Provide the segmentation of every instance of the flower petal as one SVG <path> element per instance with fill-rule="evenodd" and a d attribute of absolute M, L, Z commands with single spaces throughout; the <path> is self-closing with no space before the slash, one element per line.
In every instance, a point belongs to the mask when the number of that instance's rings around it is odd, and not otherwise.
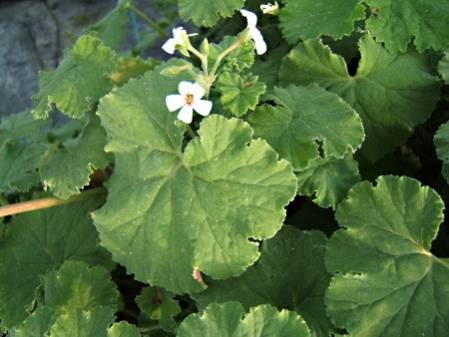
<path fill-rule="evenodd" d="M 249 11 L 244 9 L 241 9 L 240 11 L 243 17 L 244 16 L 247 20 L 247 24 L 249 28 L 254 28 L 257 26 L 257 22 L 258 20 L 257 15 L 252 12 Z"/>
<path fill-rule="evenodd" d="M 197 113 L 203 116 L 207 116 L 210 114 L 213 104 L 211 101 L 205 100 L 199 100 L 194 102 L 193 108 Z"/>
<path fill-rule="evenodd" d="M 253 40 L 254 41 L 257 54 L 260 55 L 264 54 L 267 50 L 267 45 L 265 41 L 261 32 L 256 28 L 255 28 L 250 31 L 251 35 L 251 37 Z"/>
<path fill-rule="evenodd" d="M 181 95 L 169 95 L 167 96 L 166 97 L 166 105 L 169 111 L 172 112 L 179 109 L 185 105 L 186 104 L 185 99 L 185 97 Z"/>
<path fill-rule="evenodd" d="M 177 27 L 172 30 L 172 33 L 175 40 L 182 43 L 182 37 L 185 33 L 186 36 L 187 34 L 186 30 L 182 27 Z"/>
<path fill-rule="evenodd" d="M 189 124 L 192 122 L 193 116 L 193 111 L 192 107 L 186 105 L 182 107 L 177 116 L 178 119 L 187 124 Z"/>
<path fill-rule="evenodd" d="M 169 54 L 174 54 L 176 46 L 176 40 L 174 38 L 170 38 L 162 45 L 162 49 Z"/>
<path fill-rule="evenodd" d="M 205 93 L 205 89 L 199 84 L 198 83 L 194 83 L 191 88 L 192 90 L 191 94 L 193 94 L 195 100 L 200 100 L 203 96 L 204 98 Z"/>
<path fill-rule="evenodd" d="M 178 90 L 181 95 L 185 96 L 189 94 L 193 94 L 194 89 L 193 87 L 193 83 L 186 81 L 181 81 L 178 86 Z"/>

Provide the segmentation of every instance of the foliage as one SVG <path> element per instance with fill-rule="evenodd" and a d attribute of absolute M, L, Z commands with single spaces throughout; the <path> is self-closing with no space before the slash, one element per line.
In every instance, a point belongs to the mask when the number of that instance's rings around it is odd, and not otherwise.
<path fill-rule="evenodd" d="M 151 18 L 131 0 L 119 0 L 113 9 L 66 50 L 58 68 L 41 72 L 33 109 L 0 119 L 0 212 L 1 217 L 0 246 L 0 330 L 10 337 L 179 337 L 201 336 L 257 337 L 398 337 L 446 337 L 449 319 L 449 229 L 442 213 L 448 197 L 449 167 L 449 29 L 447 0 L 358 0 L 336 1 L 280 0 L 266 16 L 259 8 L 265 1 L 226 0 L 222 1 L 186 0 L 155 1 L 160 17 Z M 126 51 L 125 40 L 132 27 L 136 46 Z M 174 27 L 179 17 L 199 26 Z M 161 47 L 172 56 L 149 59 L 145 55 L 161 55 Z"/>

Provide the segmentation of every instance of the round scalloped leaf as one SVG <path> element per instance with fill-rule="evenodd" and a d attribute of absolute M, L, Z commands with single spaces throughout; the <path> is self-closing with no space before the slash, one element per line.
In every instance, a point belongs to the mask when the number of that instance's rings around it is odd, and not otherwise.
<path fill-rule="evenodd" d="M 434 137 L 434 142 L 438 158 L 443 162 L 442 169 L 442 174 L 449 183 L 449 122 L 448 122 L 440 126 L 436 133 Z"/>
<path fill-rule="evenodd" d="M 220 101 L 225 111 L 235 116 L 240 117 L 244 115 L 250 110 L 254 110 L 259 101 L 260 96 L 265 93 L 266 87 L 265 83 L 258 82 L 258 77 L 251 74 L 246 75 L 238 74 L 239 73 L 224 72 L 219 78 L 216 84 L 221 94 Z"/>
<path fill-rule="evenodd" d="M 231 17 L 235 11 L 241 9 L 246 0 L 222 0 L 218 1 L 204 0 L 179 0 L 178 3 L 180 17 L 184 20 L 192 20 L 194 24 L 198 26 L 211 27 L 221 18 Z"/>
<path fill-rule="evenodd" d="M 141 337 L 141 335 L 137 327 L 125 321 L 120 321 L 122 322 L 114 323 L 108 330 L 108 337 Z"/>
<path fill-rule="evenodd" d="M 449 318 L 449 260 L 436 257 L 429 250 L 443 219 L 444 204 L 438 194 L 430 188 L 421 186 L 419 181 L 407 177 L 381 176 L 374 187 L 368 181 L 357 184 L 349 193 L 347 199 L 338 206 L 336 216 L 338 222 L 343 228 L 334 233 L 329 241 L 326 256 L 326 266 L 330 272 L 336 273 L 326 294 L 326 307 L 337 326 L 346 328 L 351 336 L 376 337 L 395 337 L 399 336 L 416 337 L 439 337 L 447 335 Z"/>
<path fill-rule="evenodd" d="M 278 159 L 277 153 L 263 140 L 252 140 L 253 131 L 248 124 L 237 119 L 229 119 L 216 115 L 209 116 L 202 121 L 199 133 L 183 150 L 183 136 L 185 127 L 175 124 L 176 114 L 168 111 L 165 105 L 165 97 L 176 91 L 179 78 L 165 77 L 159 74 L 160 70 L 154 70 L 114 91 L 103 99 L 98 111 L 108 135 L 107 150 L 115 154 L 115 170 L 108 184 L 109 193 L 107 202 L 103 208 L 94 214 L 94 220 L 99 231 L 102 245 L 112 252 L 115 258 L 140 280 L 176 292 L 194 292 L 205 288 L 199 276 L 200 270 L 216 279 L 239 275 L 259 257 L 258 244 L 249 239 L 262 240 L 273 236 L 280 228 L 285 215 L 284 208 L 295 195 L 296 179 L 288 162 Z"/>
<path fill-rule="evenodd" d="M 449 2 L 445 0 L 366 0 L 371 9 L 371 15 L 366 22 L 366 27 L 379 42 L 383 42 L 388 50 L 395 52 L 405 52 L 410 42 L 413 42 L 419 52 L 432 48 L 436 50 L 441 50 L 449 46 L 449 31 L 447 26 L 449 14 Z"/>
<path fill-rule="evenodd" d="M 366 136 L 365 141 L 360 151 L 363 156 L 373 162 L 390 152 L 406 141 L 413 131 L 414 127 L 422 123 L 429 117 L 440 97 L 440 84 L 438 78 L 433 75 L 433 71 L 426 56 L 411 52 L 399 55 L 390 53 L 368 35 L 364 35 L 359 42 L 361 58 L 356 75 L 352 76 L 348 73 L 346 63 L 342 57 L 333 53 L 329 48 L 319 41 L 311 40 L 303 42 L 284 59 L 281 67 L 280 78 L 282 84 L 302 84 L 317 83 L 345 99 L 358 113 L 362 119 Z"/>
<path fill-rule="evenodd" d="M 329 283 L 330 277 L 324 266 L 324 255 L 327 239 L 325 235 L 318 231 L 301 231 L 291 226 L 285 226 L 275 237 L 265 242 L 262 246 L 260 259 L 241 276 L 221 281 L 213 281 L 209 288 L 203 292 L 194 295 L 194 299 L 203 307 L 213 302 L 238 301 L 247 309 L 260 304 L 270 304 L 275 306 L 279 309 L 295 310 L 304 318 L 311 330 L 314 337 L 328 337 L 334 329 L 325 312 L 324 301 L 324 294 Z"/>
<path fill-rule="evenodd" d="M 27 316 L 26 307 L 32 302 L 36 289 L 40 283 L 40 277 L 47 272 L 58 268 L 67 260 L 80 260 L 94 264 L 108 260 L 108 255 L 102 248 L 98 247 L 98 236 L 88 213 L 99 206 L 103 198 L 90 197 L 79 202 L 50 209 L 23 214 L 14 219 L 1 242 L 0 251 L 0 273 L 2 277 L 0 284 L 0 311 L 1 327 L 10 328 L 21 322 Z"/>
<path fill-rule="evenodd" d="M 449 52 L 446 52 L 444 56 L 439 63 L 438 69 L 440 74 L 443 79 L 445 83 L 449 85 Z"/>
<path fill-rule="evenodd" d="M 296 172 L 298 180 L 298 194 L 313 197 L 313 201 L 318 205 L 325 208 L 330 207 L 335 208 L 340 201 L 344 198 L 351 187 L 355 184 L 360 181 L 360 176 L 358 168 L 358 163 L 353 158 L 350 153 L 341 159 L 332 157 L 324 159 L 320 157 L 310 163 L 308 167 L 301 171 Z"/>
<path fill-rule="evenodd" d="M 279 337 L 311 337 L 310 332 L 306 324 L 302 318 L 294 312 L 286 310 L 279 311 L 275 308 L 269 305 L 261 305 L 253 308 L 246 314 L 242 305 L 237 302 L 226 302 L 219 304 L 214 303 L 208 306 L 203 312 L 190 315 L 182 322 L 177 333 L 177 337 L 219 336 L 224 337 L 270 337 L 274 336 Z"/>
<path fill-rule="evenodd" d="M 282 31 L 284 36 L 289 43 L 294 44 L 301 40 L 316 38 L 324 35 L 333 37 L 334 39 L 338 39 L 350 34 L 354 29 L 354 22 L 365 18 L 365 10 L 361 0 L 335 0 L 331 1 L 325 0 L 288 0 L 286 5 L 280 12 L 280 19 Z"/>
<path fill-rule="evenodd" d="M 73 118 L 82 118 L 87 111 L 91 110 L 101 97 L 109 91 L 112 87 L 112 83 L 109 77 L 110 73 L 115 69 L 117 61 L 117 55 L 110 48 L 106 46 L 98 39 L 89 35 L 83 35 L 77 41 L 72 49 L 65 51 L 63 60 L 56 70 L 48 71 L 41 71 L 39 74 L 39 92 L 33 98 L 36 107 L 32 111 L 35 117 L 40 118 L 47 118 L 52 109 L 52 104 L 55 104 L 58 109 L 65 114 Z"/>
<path fill-rule="evenodd" d="M 97 169 L 104 169 L 109 163 L 111 158 L 104 152 L 104 147 L 106 143 L 106 135 L 104 130 L 96 118 L 87 123 L 78 137 L 64 142 L 56 144 L 48 149 L 43 158 L 40 167 L 40 173 L 41 179 L 45 187 L 50 190 L 58 197 L 66 199 L 73 195 L 80 193 L 80 189 L 89 184 L 91 174 Z"/>
<path fill-rule="evenodd" d="M 317 85 L 301 86 L 291 85 L 285 88 L 274 88 L 271 94 L 266 96 L 268 102 L 257 107 L 256 111 L 248 116 L 248 121 L 254 129 L 256 137 L 260 137 L 264 139 L 285 158 L 291 162 L 295 170 L 305 169 L 311 162 L 320 156 L 320 150 L 326 156 L 334 156 L 341 159 L 347 151 L 354 152 L 359 148 L 364 138 L 362 122 L 356 112 L 345 102 L 335 94 L 327 91 Z"/>

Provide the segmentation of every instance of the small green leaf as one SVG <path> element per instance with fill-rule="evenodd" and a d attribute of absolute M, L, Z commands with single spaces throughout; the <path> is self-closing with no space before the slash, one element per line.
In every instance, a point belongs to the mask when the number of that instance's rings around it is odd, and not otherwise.
<path fill-rule="evenodd" d="M 325 208 L 330 207 L 335 208 L 340 201 L 344 198 L 351 187 L 355 184 L 360 181 L 360 177 L 358 168 L 358 164 L 349 153 L 343 159 L 330 157 L 325 159 L 319 157 L 311 162 L 310 165 L 303 170 L 296 172 L 298 180 L 298 194 L 313 197 L 313 201 L 320 206 Z"/>
<path fill-rule="evenodd" d="M 129 22 L 128 7 L 131 0 L 119 0 L 115 8 L 111 11 L 103 18 L 98 22 L 90 27 L 88 29 L 90 33 L 94 33 L 96 37 L 103 41 L 106 45 L 115 50 L 117 50 L 120 46 L 126 36 L 128 29 Z"/>
<path fill-rule="evenodd" d="M 265 92 L 266 88 L 265 84 L 258 82 L 258 77 L 250 74 L 248 75 L 241 75 L 236 73 L 224 72 L 219 78 L 217 82 L 217 86 L 221 93 L 221 97 L 220 100 L 225 111 L 235 116 L 240 117 L 246 114 L 250 110 L 254 110 L 259 101 L 260 96 Z"/>
<path fill-rule="evenodd" d="M 122 322 L 114 323 L 108 330 L 108 337 L 141 337 L 141 335 L 137 327 L 125 321 L 120 321 Z"/>
<path fill-rule="evenodd" d="M 106 135 L 104 130 L 97 119 L 91 119 L 85 126 L 81 133 L 77 138 L 68 140 L 60 144 L 56 144 L 48 149 L 42 161 L 40 168 L 40 173 L 41 179 L 45 187 L 50 190 L 57 196 L 61 198 L 66 199 L 73 195 L 80 193 L 80 189 L 89 184 L 91 174 L 97 169 L 104 169 L 109 163 L 111 158 L 104 152 L 104 147 L 106 143 Z"/>
<path fill-rule="evenodd" d="M 411 52 L 399 55 L 390 53 L 368 35 L 364 35 L 359 42 L 361 57 L 356 76 L 349 75 L 345 61 L 341 56 L 333 54 L 331 50 L 320 41 L 309 40 L 302 43 L 285 58 L 281 67 L 280 80 L 282 84 L 303 84 L 316 83 L 344 98 L 359 114 L 363 121 L 366 138 L 361 150 L 361 154 L 372 162 L 374 162 L 406 141 L 413 131 L 414 127 L 424 122 L 430 115 L 440 97 L 440 84 L 438 79 L 432 74 L 433 70 L 426 56 Z"/>
<path fill-rule="evenodd" d="M 434 140 L 436 151 L 438 158 L 443 162 L 442 169 L 442 173 L 447 182 L 449 183 L 449 122 L 448 122 L 440 126 L 435 135 Z"/>
<path fill-rule="evenodd" d="M 73 310 L 63 314 L 58 318 L 48 333 L 48 337 L 108 337 L 107 329 L 114 320 L 115 319 L 114 312 L 110 307 L 102 307 L 100 306 L 88 311 L 84 311 L 80 309 Z"/>
<path fill-rule="evenodd" d="M 312 336 L 321 337 L 328 337 L 334 330 L 325 312 L 324 301 L 324 294 L 331 276 L 326 272 L 324 265 L 324 256 L 327 239 L 320 231 L 301 231 L 291 226 L 285 226 L 276 236 L 263 244 L 260 259 L 243 274 L 239 277 L 220 281 L 213 281 L 209 288 L 203 292 L 193 295 L 202 308 L 213 302 L 238 301 L 247 309 L 260 304 L 271 304 L 280 309 L 296 310 L 305 320 L 312 331 Z"/>
<path fill-rule="evenodd" d="M 286 6 L 280 11 L 280 19 L 282 31 L 284 36 L 289 43 L 294 44 L 300 40 L 304 40 L 318 38 L 324 35 L 333 37 L 334 39 L 338 39 L 350 34 L 354 29 L 354 22 L 365 18 L 365 9 L 362 4 L 363 0 L 335 0 L 331 1 L 323 0 L 288 0 Z"/>
<path fill-rule="evenodd" d="M 82 118 L 87 111 L 91 110 L 101 97 L 109 91 L 112 87 L 112 83 L 109 77 L 111 72 L 115 69 L 117 61 L 117 56 L 110 48 L 106 46 L 98 39 L 92 36 L 84 35 L 79 38 L 71 50 L 66 50 L 62 62 L 56 70 L 50 71 L 42 71 L 39 75 L 39 92 L 33 98 L 35 105 L 33 112 L 34 116 L 38 118 L 47 118 L 52 109 L 51 104 L 55 104 L 57 108 L 65 114 L 73 118 Z"/>
<path fill-rule="evenodd" d="M 445 53 L 444 57 L 440 60 L 438 68 L 439 72 L 445 83 L 449 85 L 449 51 Z"/>
<path fill-rule="evenodd" d="M 158 63 L 158 61 L 153 59 L 142 60 L 140 57 L 121 57 L 119 61 L 117 67 L 112 73 L 110 77 L 112 81 L 115 86 L 121 86 L 127 83 L 130 79 L 139 77 L 148 71 L 153 69 Z"/>
<path fill-rule="evenodd" d="M 325 156 L 334 156 L 341 159 L 347 151 L 354 152 L 359 148 L 363 140 L 364 136 L 361 120 L 354 110 L 338 96 L 323 89 L 316 85 L 304 86 L 290 86 L 284 88 L 275 88 L 272 93 L 266 96 L 266 100 L 272 100 L 276 104 L 266 103 L 257 107 L 256 111 L 249 115 L 248 120 L 255 132 L 255 136 L 265 139 L 283 157 L 290 161 L 296 171 L 304 169 L 309 166 L 311 161 L 320 156 L 320 148 Z"/>
<path fill-rule="evenodd" d="M 449 46 L 449 31 L 447 28 L 447 22 L 449 15 L 449 2 L 445 0 L 366 0 L 371 9 L 371 15 L 366 22 L 366 27 L 372 34 L 378 42 L 383 42 L 388 50 L 392 52 L 405 52 L 410 42 L 413 42 L 419 52 L 432 48 L 436 50 L 441 50 Z"/>
<path fill-rule="evenodd" d="M 224 337 L 270 337 L 274 336 L 279 337 L 311 337 L 310 332 L 306 324 L 302 318 L 295 313 L 287 310 L 278 311 L 269 305 L 262 305 L 251 308 L 249 312 L 245 315 L 245 311 L 241 304 L 237 302 L 226 302 L 221 304 L 211 304 L 201 313 L 190 315 L 182 322 L 178 331 L 177 337 L 217 336 Z"/>
<path fill-rule="evenodd" d="M 109 264 L 109 255 L 102 248 L 98 247 L 98 236 L 89 216 L 89 212 L 98 207 L 102 198 L 90 197 L 76 203 L 57 207 L 51 209 L 38 211 L 17 216 L 8 228 L 5 236 L 2 240 L 0 248 L 0 273 L 2 277 L 0 284 L 0 313 L 1 327 L 11 328 L 21 322 L 27 316 L 26 309 L 33 299 L 35 290 L 40 283 L 40 276 L 49 271 L 57 269 L 67 260 L 79 260 L 94 264 L 99 262 Z"/>
<path fill-rule="evenodd" d="M 159 325 L 166 331 L 173 331 L 176 326 L 176 323 L 174 317 L 180 313 L 181 309 L 177 302 L 173 298 L 173 294 L 165 291 L 161 288 L 151 287 L 145 287 L 140 295 L 136 297 L 136 301 L 141 311 L 145 313 L 150 319 L 159 321 Z"/>
<path fill-rule="evenodd" d="M 251 41 L 242 45 L 238 48 L 227 55 L 223 62 L 223 66 L 222 67 L 224 71 L 236 72 L 234 71 L 240 72 L 245 69 L 250 68 L 254 64 L 255 60 L 255 54 L 254 47 Z M 211 66 L 215 64 L 219 54 L 236 43 L 239 37 L 229 36 L 225 36 L 222 41 L 218 44 L 210 44 L 209 49 L 208 62 Z"/>
<path fill-rule="evenodd" d="M 193 1 L 189 0 L 179 0 L 178 3 L 180 16 L 184 20 L 192 20 L 195 25 L 200 26 L 211 27 L 221 18 L 231 17 L 235 11 L 241 9 L 246 0 L 222 0 L 218 1 L 202 0 L 197 0 Z"/>
<path fill-rule="evenodd" d="M 278 159 L 277 153 L 263 140 L 252 140 L 252 130 L 248 124 L 238 119 L 227 119 L 216 114 L 203 119 L 197 136 L 183 150 L 183 135 L 186 127 L 175 124 L 176 114 L 168 111 L 165 104 L 165 97 L 175 92 L 180 78 L 160 76 L 160 70 L 156 69 L 114 91 L 103 99 L 98 111 L 108 135 L 107 150 L 115 154 L 115 170 L 108 184 L 109 191 L 108 200 L 104 207 L 93 215 L 100 234 L 102 245 L 113 253 L 114 257 L 140 280 L 176 293 L 201 291 L 204 285 L 192 276 L 194 269 L 218 279 L 240 274 L 259 258 L 258 246 L 248 238 L 266 239 L 273 236 L 280 228 L 285 215 L 284 208 L 296 193 L 296 179 L 288 162 Z"/>
<path fill-rule="evenodd" d="M 347 199 L 338 206 L 336 216 L 338 223 L 344 227 L 333 234 L 328 244 L 326 255 L 326 265 L 329 271 L 335 274 L 326 294 L 326 307 L 337 326 L 346 328 L 352 336 L 377 337 L 397 336 L 418 337 L 424 336 L 433 337 L 446 336 L 449 318 L 449 260 L 436 257 L 429 251 L 443 219 L 444 204 L 438 194 L 430 188 L 421 186 L 418 181 L 407 177 L 382 176 L 377 179 L 375 187 L 368 182 L 358 183 L 349 193 Z"/>

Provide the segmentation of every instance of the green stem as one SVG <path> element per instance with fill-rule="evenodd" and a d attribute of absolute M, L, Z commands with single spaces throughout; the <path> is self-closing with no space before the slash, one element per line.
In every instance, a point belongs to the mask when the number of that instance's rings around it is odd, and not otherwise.
<path fill-rule="evenodd" d="M 188 133 L 192 140 L 193 139 L 197 136 L 196 135 L 195 132 L 193 130 L 190 125 L 186 124 L 186 128 Z"/>
<path fill-rule="evenodd" d="M 161 28 L 157 22 L 149 17 L 144 13 L 133 5 L 134 4 L 129 4 L 127 8 L 131 10 L 143 20 L 151 27 L 156 31 L 158 32 L 161 37 L 166 38 L 168 37 L 168 34 Z"/>
<path fill-rule="evenodd" d="M 227 48 L 222 52 L 218 55 L 218 56 L 211 72 L 211 76 L 215 76 L 218 69 L 225 57 L 241 46 L 241 42 L 242 41 L 238 40 L 236 42 Z"/>
<path fill-rule="evenodd" d="M 12 204 L 0 207 L 0 218 L 17 214 L 33 211 L 44 209 L 75 202 L 82 200 L 92 195 L 105 193 L 106 189 L 102 187 L 84 191 L 79 194 L 67 199 L 66 200 L 54 197 L 50 197 Z"/>

